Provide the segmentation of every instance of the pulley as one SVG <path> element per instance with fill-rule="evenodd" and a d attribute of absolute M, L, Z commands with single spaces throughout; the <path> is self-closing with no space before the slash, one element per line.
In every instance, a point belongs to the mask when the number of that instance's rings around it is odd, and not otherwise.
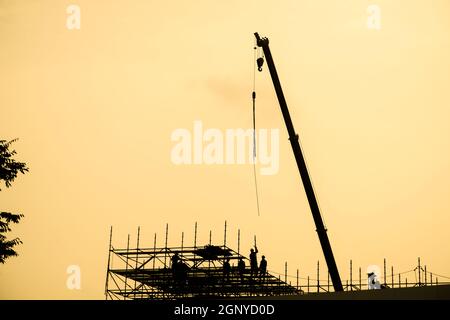
<path fill-rule="evenodd" d="M 263 57 L 259 57 L 256 61 L 257 63 L 258 71 L 260 72 L 262 71 L 262 67 L 264 63 L 264 59 Z"/>

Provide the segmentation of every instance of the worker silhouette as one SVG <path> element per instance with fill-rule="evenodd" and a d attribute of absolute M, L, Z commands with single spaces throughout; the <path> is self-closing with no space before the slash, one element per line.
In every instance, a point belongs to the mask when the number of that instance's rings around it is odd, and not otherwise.
<path fill-rule="evenodd" d="M 242 257 L 240 257 L 238 263 L 238 270 L 241 281 L 242 284 L 244 281 L 245 265 L 245 263 Z"/>
<path fill-rule="evenodd" d="M 381 289 L 381 287 L 380 283 L 377 278 L 377 275 L 373 272 L 371 272 L 367 274 L 368 276 L 368 289 L 371 290 Z"/>
<path fill-rule="evenodd" d="M 251 273 L 250 271 L 251 277 L 256 276 L 257 276 L 258 272 L 257 256 L 258 250 L 256 246 L 255 245 L 255 249 L 251 249 L 250 252 L 250 265 Z"/>
<path fill-rule="evenodd" d="M 190 268 L 189 268 L 187 264 L 182 261 L 178 262 L 177 263 L 177 280 L 181 286 L 184 286 L 188 284 L 188 272 Z"/>
<path fill-rule="evenodd" d="M 267 269 L 267 259 L 266 261 L 264 254 L 260 263 L 259 272 L 260 272 L 259 275 L 260 276 L 262 281 L 264 281 L 265 275 L 266 277 Z"/>
<path fill-rule="evenodd" d="M 179 253 L 175 253 L 171 258 L 171 264 L 172 270 L 176 269 L 176 266 L 180 259 L 179 255 L 177 254 Z"/>
<path fill-rule="evenodd" d="M 171 258 L 171 264 L 172 274 L 175 286 L 178 288 L 184 287 L 187 283 L 188 279 L 188 272 L 190 268 L 183 262 L 177 252 Z"/>
<path fill-rule="evenodd" d="M 176 283 L 180 282 L 180 276 L 182 267 L 180 265 L 180 258 L 177 252 L 171 258 L 171 267 L 173 279 L 174 279 Z"/>
<path fill-rule="evenodd" d="M 223 273 L 224 281 L 227 281 L 228 283 L 229 279 L 231 270 L 230 261 L 229 263 L 230 259 L 231 258 L 227 258 L 225 262 L 223 264 Z"/>

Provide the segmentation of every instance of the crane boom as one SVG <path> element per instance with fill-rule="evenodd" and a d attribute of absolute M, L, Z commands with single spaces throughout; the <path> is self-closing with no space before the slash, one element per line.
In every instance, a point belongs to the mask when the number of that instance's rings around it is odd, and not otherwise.
<path fill-rule="evenodd" d="M 269 42 L 268 38 L 260 38 L 259 33 L 254 33 L 257 41 L 257 46 L 262 47 L 276 93 L 289 136 L 290 141 L 303 184 L 307 197 L 321 245 L 325 258 L 333 285 L 335 291 L 343 291 L 343 287 L 326 230 L 320 212 L 304 158 L 301 149 L 299 142 L 299 136 L 295 132 L 288 108 L 273 60 L 269 46 Z"/>

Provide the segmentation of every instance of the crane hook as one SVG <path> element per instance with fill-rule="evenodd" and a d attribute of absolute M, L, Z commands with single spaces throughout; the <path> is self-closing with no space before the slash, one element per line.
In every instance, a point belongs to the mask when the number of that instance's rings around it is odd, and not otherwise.
<path fill-rule="evenodd" d="M 260 72 L 262 71 L 262 67 L 264 63 L 264 59 L 263 57 L 259 57 L 256 61 L 257 63 L 259 73 Z"/>

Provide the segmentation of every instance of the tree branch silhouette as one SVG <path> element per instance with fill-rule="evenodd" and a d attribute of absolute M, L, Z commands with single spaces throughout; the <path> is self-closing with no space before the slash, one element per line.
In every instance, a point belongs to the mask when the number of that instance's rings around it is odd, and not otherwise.
<path fill-rule="evenodd" d="M 12 143 L 18 140 L 14 139 L 10 141 L 0 140 L 0 182 L 3 182 L 7 188 L 11 187 L 12 183 L 16 178 L 19 173 L 24 174 L 29 171 L 26 163 L 17 161 L 12 157 L 16 155 L 16 151 L 10 148 Z M 24 215 L 19 213 L 2 212 L 0 214 L 0 263 L 4 264 L 8 258 L 13 257 L 18 255 L 14 248 L 23 242 L 18 238 L 8 239 L 5 234 L 11 231 L 11 224 L 17 224 Z"/>

